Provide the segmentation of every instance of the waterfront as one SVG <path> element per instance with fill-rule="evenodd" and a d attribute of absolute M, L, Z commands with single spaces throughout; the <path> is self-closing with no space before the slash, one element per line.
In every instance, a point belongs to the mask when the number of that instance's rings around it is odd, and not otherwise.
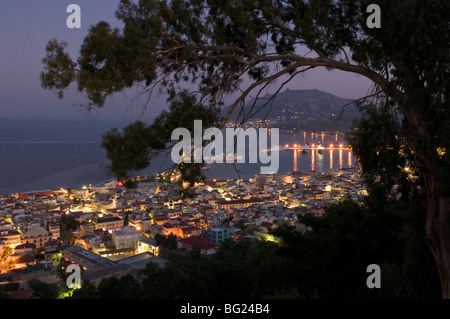
<path fill-rule="evenodd" d="M 78 188 L 87 184 L 96 184 L 111 178 L 106 169 L 107 161 L 105 150 L 101 148 L 101 136 L 108 129 L 112 127 L 120 127 L 123 123 L 92 121 L 46 120 L 0 120 L 0 193 L 5 193 L 52 189 L 58 189 L 62 187 Z M 310 150 L 306 153 L 293 150 L 279 152 L 279 160 L 280 164 L 278 172 L 282 174 L 294 170 L 305 172 L 313 171 L 326 172 L 356 165 L 356 160 L 346 149 L 336 149 L 332 151 L 326 149 L 321 156 L 317 151 Z M 204 172 L 207 179 L 251 178 L 258 173 L 262 163 L 246 164 L 214 164 L 208 165 L 209 170 Z M 314 134 L 292 134 L 280 133 L 280 145 L 290 144 L 321 143 L 326 146 L 332 143 L 337 144 L 345 143 L 342 136 Z M 138 174 L 155 174 L 171 165 L 170 157 L 162 157 L 151 163 L 150 168 Z M 25 132 L 25 128 L 32 129 Z"/>

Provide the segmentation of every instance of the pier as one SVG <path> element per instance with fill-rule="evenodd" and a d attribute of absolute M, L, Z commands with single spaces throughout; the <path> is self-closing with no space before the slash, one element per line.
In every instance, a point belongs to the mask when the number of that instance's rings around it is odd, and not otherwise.
<path fill-rule="evenodd" d="M 344 144 L 330 144 L 327 146 L 325 146 L 321 144 L 313 144 L 309 145 L 305 144 L 287 144 L 284 146 L 284 150 L 297 150 L 301 151 L 306 150 L 342 150 L 351 151 L 351 148 L 348 146 L 344 146 Z M 304 147 L 307 146 L 307 148 Z"/>

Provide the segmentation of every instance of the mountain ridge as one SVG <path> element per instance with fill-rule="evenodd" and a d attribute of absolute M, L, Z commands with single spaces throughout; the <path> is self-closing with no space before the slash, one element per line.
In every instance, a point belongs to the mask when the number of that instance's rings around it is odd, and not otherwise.
<path fill-rule="evenodd" d="M 358 119 L 360 115 L 359 111 L 355 104 L 353 99 L 344 99 L 327 92 L 315 89 L 305 90 L 297 90 L 287 89 L 279 94 L 267 105 L 256 114 L 251 117 L 250 122 L 265 120 L 267 126 L 274 127 L 279 127 L 286 130 L 331 131 L 338 131 L 342 132 L 350 130 L 352 125 L 353 120 Z M 263 98 L 255 103 L 253 111 L 262 106 L 272 95 L 266 94 Z M 234 122 L 243 108 L 237 107 L 233 112 L 229 122 Z M 245 114 L 249 114 L 254 99 L 246 103 L 244 108 Z M 222 113 L 226 114 L 229 110 L 231 106 L 227 106 L 222 109 Z"/>

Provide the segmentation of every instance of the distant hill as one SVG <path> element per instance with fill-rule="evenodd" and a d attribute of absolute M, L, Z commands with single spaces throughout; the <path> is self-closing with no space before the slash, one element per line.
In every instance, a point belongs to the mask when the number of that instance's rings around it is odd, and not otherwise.
<path fill-rule="evenodd" d="M 267 126 L 293 131 L 299 130 L 314 131 L 338 131 L 342 132 L 347 131 L 351 128 L 352 121 L 360 116 L 358 109 L 354 104 L 350 104 L 353 100 L 341 98 L 329 93 L 317 90 L 292 90 L 288 89 L 278 94 L 271 105 L 266 106 L 255 115 L 251 117 L 252 123 L 259 120 L 263 119 L 267 120 Z M 266 95 L 262 100 L 257 102 L 255 106 L 255 110 L 262 105 L 270 95 Z M 240 108 L 236 108 L 233 113 L 230 121 L 235 121 L 237 116 L 240 112 Z M 246 103 L 245 110 L 248 115 L 251 105 L 254 101 L 253 100 Z M 229 105 L 223 109 L 223 114 L 227 113 L 230 107 Z"/>

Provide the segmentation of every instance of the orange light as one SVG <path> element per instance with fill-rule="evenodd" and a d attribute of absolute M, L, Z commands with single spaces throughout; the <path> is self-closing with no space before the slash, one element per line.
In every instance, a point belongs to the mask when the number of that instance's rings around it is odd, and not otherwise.
<path fill-rule="evenodd" d="M 294 144 L 295 149 L 297 146 L 297 144 Z"/>
<path fill-rule="evenodd" d="M 330 148 L 333 148 L 333 144 L 330 144 Z"/>
<path fill-rule="evenodd" d="M 343 144 L 340 144 L 339 147 L 342 148 L 343 146 Z"/>

